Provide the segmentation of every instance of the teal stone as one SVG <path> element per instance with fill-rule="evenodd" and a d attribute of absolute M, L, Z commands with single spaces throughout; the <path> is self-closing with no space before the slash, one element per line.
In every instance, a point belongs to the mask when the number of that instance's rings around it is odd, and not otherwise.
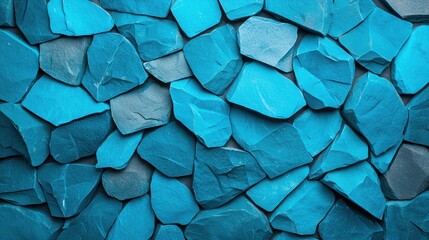
<path fill-rule="evenodd" d="M 273 179 L 266 178 L 251 188 L 246 192 L 247 196 L 258 206 L 266 211 L 271 212 L 299 185 L 305 180 L 309 173 L 309 169 L 307 166 L 303 166 L 292 170 L 284 174 Z"/>
<path fill-rule="evenodd" d="M 181 28 L 189 38 L 193 38 L 193 37 L 210 28 L 214 26 L 220 22 L 222 13 L 221 12 L 218 1 L 214 0 L 207 0 L 203 1 L 195 0 L 175 0 L 171 8 L 171 12 Z"/>
<path fill-rule="evenodd" d="M 41 185 L 52 216 L 55 217 L 67 218 L 75 215 L 82 211 L 89 203 L 97 187 L 101 177 L 101 170 L 96 169 L 94 166 L 85 164 L 68 164 L 48 163 L 38 167 L 38 180 Z"/>
<path fill-rule="evenodd" d="M 195 199 L 193 194 L 189 188 L 178 180 L 173 178 L 169 178 L 165 176 L 157 171 L 155 171 L 152 177 L 151 184 L 151 205 L 157 218 L 164 224 L 174 224 L 187 225 L 199 211 L 199 207 Z"/>
<path fill-rule="evenodd" d="M 50 0 L 47 6 L 51 29 L 53 33 L 69 36 L 76 36 L 93 35 L 99 33 L 110 31 L 114 25 L 113 19 L 111 17 L 105 10 L 93 2 L 86 0 Z"/>
<path fill-rule="evenodd" d="M 112 11 L 114 12 L 110 12 L 111 15 L 114 21 L 115 26 L 119 29 L 125 25 L 141 23 L 144 24 L 148 23 L 155 22 L 160 19 L 143 15 L 137 15 L 129 13 Z M 131 42 L 134 44 L 136 43 Z"/>
<path fill-rule="evenodd" d="M 145 135 L 137 150 L 139 154 L 144 160 L 148 162 L 163 174 L 169 177 L 179 177 L 191 175 L 193 171 L 195 150 L 195 144 L 196 140 L 194 136 L 183 127 L 180 123 L 175 121 L 163 126 Z"/>
<path fill-rule="evenodd" d="M 305 181 L 289 195 L 286 198 L 273 213 L 270 218 L 271 226 L 276 229 L 301 235 L 310 235 L 315 234 L 318 224 L 325 216 L 334 203 L 335 201 L 335 196 L 333 192 L 318 181 Z"/>
<path fill-rule="evenodd" d="M 224 145 L 230 138 L 232 131 L 229 117 L 230 111 L 229 105 L 221 98 L 204 90 L 194 79 L 190 78 L 183 80 L 172 82 L 170 86 L 170 92 L 173 103 L 173 107 L 175 118 L 196 135 L 199 141 L 208 147 L 219 147 Z"/>
<path fill-rule="evenodd" d="M 234 29 L 231 25 L 228 24 L 221 27 L 217 28 L 211 32 L 192 39 L 186 44 L 183 51 L 190 68 L 197 79 L 204 88 L 217 95 L 221 95 L 234 79 L 240 70 L 243 63 L 241 57 L 237 43 L 236 33 Z"/>
<path fill-rule="evenodd" d="M 292 72 L 292 61 L 294 50 L 294 44 L 296 43 L 298 36 L 298 28 L 292 24 L 276 21 L 272 19 L 263 17 L 256 16 L 248 18 L 238 29 L 238 42 L 240 49 L 240 53 L 245 56 L 276 68 L 284 72 Z M 226 0 L 232 2 L 237 2 L 235 1 Z"/>
<path fill-rule="evenodd" d="M 189 240 L 210 239 L 214 240 L 235 239 L 251 239 L 266 240 L 271 239 L 272 231 L 266 216 L 248 200 L 244 197 L 240 197 L 221 207 L 214 209 L 200 211 L 197 215 L 186 228 L 185 233 L 185 237 Z"/>
<path fill-rule="evenodd" d="M 229 89 L 226 95 L 227 100 L 232 103 L 239 105 L 257 112 L 269 117 L 281 119 L 289 118 L 292 116 L 306 105 L 303 95 L 297 86 L 289 79 L 285 77 L 273 68 L 257 62 L 246 62 L 234 82 Z"/>
<path fill-rule="evenodd" d="M 290 233 L 286 232 L 281 232 L 279 233 L 274 235 L 272 239 L 270 240 L 317 240 L 319 239 L 314 237 L 308 236 L 303 236 Z"/>
<path fill-rule="evenodd" d="M 21 106 L 23 106 L 34 114 L 56 126 L 58 126 L 89 115 L 106 111 L 110 108 L 108 104 L 104 103 L 98 103 L 84 90 L 80 87 L 67 85 L 67 84 L 57 81 L 46 75 L 44 75 L 39 79 L 38 79 L 24 99 Z"/>
<path fill-rule="evenodd" d="M 298 131 L 295 127 L 287 122 L 275 120 L 254 114 L 241 108 L 233 107 L 230 115 L 232 127 L 233 137 L 241 147 L 250 152 L 256 159 L 261 167 L 270 178 L 274 178 L 283 174 L 297 167 L 310 163 L 313 159 L 307 151 Z"/>
<path fill-rule="evenodd" d="M 403 137 L 403 132 L 407 122 L 408 113 L 401 99 L 395 90 L 393 86 L 388 80 L 371 73 L 366 73 L 358 79 L 343 108 L 343 116 L 351 126 L 365 137 L 372 151 L 375 155 L 379 155 L 401 142 Z"/>
<path fill-rule="evenodd" d="M 303 92 L 306 101 L 310 108 L 316 109 L 331 108 L 339 108 L 344 102 L 351 88 L 355 75 L 355 66 L 353 57 L 351 56 L 334 42 L 328 38 L 322 38 L 315 35 L 308 34 L 302 40 L 295 54 L 293 61 L 293 66 L 298 85 Z"/>
<path fill-rule="evenodd" d="M 171 54 L 167 56 L 143 63 L 145 70 L 153 76 L 160 81 L 164 83 L 168 83 L 193 76 L 193 74 L 189 67 L 184 55 L 183 51 L 179 51 L 179 52 Z"/>
<path fill-rule="evenodd" d="M 14 1 L 12 0 L 5 0 L 0 3 L 0 27 L 14 27 L 15 25 L 15 20 L 14 5 Z"/>
<path fill-rule="evenodd" d="M 395 146 L 394 146 L 385 152 L 377 156 L 377 155 L 370 151 L 369 157 L 368 160 L 377 171 L 382 174 L 386 172 L 390 165 L 397 151 L 401 144 L 402 143 L 399 143 Z"/>
<path fill-rule="evenodd" d="M 27 44 L 25 40 L 13 33 L 5 30 L 0 30 L 0 52 L 2 53 L 0 56 L 0 79 L 1 83 L 0 94 L 0 100 L 13 103 L 19 102 L 30 88 L 30 87 L 36 79 L 39 66 L 39 53 L 36 47 L 33 47 Z"/>
<path fill-rule="evenodd" d="M 255 15 L 261 11 L 263 7 L 264 3 L 264 0 L 219 0 L 220 4 L 228 19 L 232 21 L 251 16 Z"/>
<path fill-rule="evenodd" d="M 137 0 L 126 1 L 118 0 L 100 0 L 100 4 L 104 9 L 136 14 L 145 15 L 161 18 L 166 18 L 169 12 L 172 0 L 145 0 L 144 2 Z"/>
<path fill-rule="evenodd" d="M 381 190 L 379 179 L 374 169 L 365 161 L 348 167 L 340 169 L 327 173 L 321 181 L 328 186 L 357 205 L 365 210 L 373 216 L 379 219 L 382 219 L 386 204 L 386 200 Z"/>
<path fill-rule="evenodd" d="M 427 146 L 429 147 L 429 127 L 428 123 L 429 115 L 429 87 L 425 87 L 422 91 L 415 95 L 407 105 L 408 113 L 408 121 L 407 125 L 405 129 L 404 138 L 407 141 Z"/>
<path fill-rule="evenodd" d="M 381 74 L 397 54 L 412 32 L 412 24 L 396 17 L 376 7 L 364 21 L 350 31 L 339 38 L 340 43 L 345 47 L 356 60 L 361 65 L 367 69 L 377 74 Z"/>
<path fill-rule="evenodd" d="M 202 144 L 197 144 L 195 159 L 195 168 L 193 178 L 193 188 L 196 199 L 201 206 L 206 209 L 211 209 L 221 206 L 236 197 L 243 192 L 256 183 L 262 180 L 266 175 L 253 156 L 247 152 L 237 149 L 224 147 L 220 148 L 207 149 Z"/>
<path fill-rule="evenodd" d="M 178 240 L 185 240 L 182 230 L 176 225 L 159 225 L 154 234 L 154 240 L 173 240 L 171 239 Z"/>

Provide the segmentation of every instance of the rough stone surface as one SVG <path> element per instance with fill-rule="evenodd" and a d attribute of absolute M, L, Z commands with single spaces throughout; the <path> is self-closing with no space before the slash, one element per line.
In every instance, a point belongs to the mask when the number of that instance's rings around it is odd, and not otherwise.
<path fill-rule="evenodd" d="M 219 0 L 220 4 L 228 19 L 233 21 L 239 19 L 247 17 L 254 15 L 258 13 L 262 10 L 264 4 L 264 0 Z"/>
<path fill-rule="evenodd" d="M 427 87 L 419 93 L 415 95 L 407 105 L 409 115 L 408 117 L 408 121 L 405 132 L 404 137 L 405 140 L 410 142 L 419 144 L 424 145 L 429 147 L 429 127 L 428 123 L 429 115 L 429 87 Z"/>
<path fill-rule="evenodd" d="M 172 0 L 145 0 L 144 4 L 138 0 L 125 1 L 119 0 L 99 0 L 100 3 L 103 8 L 110 10 L 115 10 L 115 11 L 131 13 L 151 16 L 155 17 L 164 18 L 168 15 L 170 8 Z"/>
<path fill-rule="evenodd" d="M 392 9 L 402 18 L 412 22 L 428 22 L 429 20 L 429 2 L 424 0 L 384 0 L 385 3 Z"/>
<path fill-rule="evenodd" d="M 377 170 L 382 174 L 386 172 L 390 165 L 397 151 L 401 144 L 402 143 L 398 143 L 398 144 L 394 146 L 385 152 L 377 156 L 371 150 L 369 156 L 369 161 L 374 167 Z"/>
<path fill-rule="evenodd" d="M 14 27 L 15 25 L 15 20 L 14 1 L 12 0 L 5 0 L 0 3 L 0 27 Z"/>
<path fill-rule="evenodd" d="M 154 234 L 154 240 L 169 240 L 173 239 L 178 240 L 185 240 L 182 230 L 176 225 L 159 225 Z"/>
<path fill-rule="evenodd" d="M 171 54 L 167 56 L 150 61 L 143 64 L 145 69 L 152 75 L 157 79 L 164 83 L 168 83 L 193 76 L 193 74 L 189 67 L 184 55 L 183 51 L 179 51 L 179 52 Z"/>
<path fill-rule="evenodd" d="M 276 234 L 275 234 L 272 239 L 273 240 L 317 240 L 319 239 L 314 237 L 308 236 L 303 236 L 290 233 L 286 232 L 281 232 Z"/>

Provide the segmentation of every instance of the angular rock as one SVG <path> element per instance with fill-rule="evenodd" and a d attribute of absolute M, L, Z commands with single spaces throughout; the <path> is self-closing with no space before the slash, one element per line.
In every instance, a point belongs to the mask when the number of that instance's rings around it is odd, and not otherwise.
<path fill-rule="evenodd" d="M 228 24 L 221 27 L 217 28 L 211 32 L 192 39 L 186 44 L 183 51 L 190 68 L 204 88 L 218 95 L 222 94 L 239 72 L 242 65 L 242 61 L 237 42 L 236 32 L 231 25 Z M 206 1 L 211 3 L 211 0 Z"/>
<path fill-rule="evenodd" d="M 173 239 L 178 240 L 185 240 L 182 230 L 176 225 L 160 225 L 156 230 L 154 234 L 154 240 L 169 240 Z"/>
<path fill-rule="evenodd" d="M 69 163 L 77 160 L 81 158 L 95 154 L 98 148 L 109 134 L 113 128 L 113 124 L 109 110 L 103 113 L 90 116 L 58 127 L 52 131 L 49 146 L 52 157 L 59 163 Z"/>
<path fill-rule="evenodd" d="M 412 24 L 402 20 L 376 7 L 364 21 L 356 27 L 339 38 L 340 43 L 345 47 L 356 60 L 360 64 L 367 69 L 377 74 L 381 74 L 385 68 L 389 65 L 391 61 L 398 53 L 398 52 L 410 35 L 412 30 Z"/>
<path fill-rule="evenodd" d="M 80 87 L 67 85 L 67 84 L 57 81 L 46 75 L 44 75 L 39 79 L 38 79 L 29 92 L 22 103 L 24 107 L 38 116 L 56 126 L 58 126 L 89 115 L 103 112 L 109 109 L 109 105 L 105 103 L 98 103 L 84 90 Z"/>
<path fill-rule="evenodd" d="M 334 203 L 335 201 L 335 196 L 333 192 L 318 181 L 304 181 L 300 186 L 289 195 L 286 198 L 273 213 L 270 218 L 270 222 L 273 228 L 301 235 L 310 235 L 315 234 L 318 224 L 325 216 Z"/>
<path fill-rule="evenodd" d="M 220 206 L 231 200 L 265 177 L 265 174 L 252 155 L 244 151 L 228 147 L 208 149 L 197 143 L 195 161 L 195 167 L 193 179 L 193 189 L 195 194 L 195 198 L 202 207 L 208 209 L 215 208 Z"/>
<path fill-rule="evenodd" d="M 279 233 L 274 235 L 272 239 L 273 240 L 318 240 L 318 238 L 307 236 L 302 236 L 286 232 L 281 232 Z"/>
<path fill-rule="evenodd" d="M 174 121 L 153 131 L 145 135 L 138 148 L 139 155 L 153 166 L 159 171 L 169 177 L 178 177 L 191 175 L 193 171 L 195 148 L 195 144 L 196 140 L 193 135 L 186 130 L 180 123 Z"/>
<path fill-rule="evenodd" d="M 128 13 L 122 12 L 110 12 L 111 15 L 117 28 L 120 29 L 126 25 L 133 24 L 141 23 L 142 24 L 147 24 L 153 22 L 155 22 L 160 19 L 143 15 L 136 15 Z M 133 44 L 137 44 L 135 42 L 131 41 Z"/>
<path fill-rule="evenodd" d="M 114 121 L 117 127 L 122 134 L 128 134 L 152 127 L 161 126 L 167 124 L 170 120 L 172 104 L 168 87 L 152 80 L 148 80 L 142 85 L 126 93 L 116 97 L 110 100 L 112 115 Z"/>
<path fill-rule="evenodd" d="M 67 218 L 75 215 L 82 211 L 88 204 L 93 196 L 101 177 L 101 170 L 96 169 L 94 166 L 85 164 L 68 164 L 48 163 L 38 167 L 38 180 L 41 185 L 52 216 L 56 217 Z"/>
<path fill-rule="evenodd" d="M 192 78 L 188 78 L 183 80 L 172 82 L 170 86 L 170 92 L 173 103 L 173 107 L 175 118 L 179 121 L 197 136 L 198 140 L 208 147 L 219 147 L 225 145 L 232 133 L 230 121 L 229 119 L 230 109 L 229 105 L 219 97 L 206 91 Z"/>
<path fill-rule="evenodd" d="M 193 76 L 193 74 L 189 67 L 184 55 L 183 51 L 179 51 L 179 52 L 171 54 L 167 56 L 150 61 L 143 64 L 145 69 L 152 75 L 157 79 L 164 83 L 168 83 Z"/>
<path fill-rule="evenodd" d="M 254 114 L 243 109 L 235 107 L 231 109 L 230 115 L 233 135 L 234 138 L 240 146 L 251 153 L 256 159 L 262 168 L 270 178 L 275 178 L 290 170 L 311 162 L 312 158 L 306 150 L 303 142 L 300 137 L 298 130 L 289 123 L 282 121 L 278 121 L 260 116 Z"/>
<path fill-rule="evenodd" d="M 166 18 L 169 12 L 172 0 L 145 0 L 143 5 L 141 1 L 134 0 L 130 1 L 114 0 L 100 0 L 100 4 L 104 9 L 130 13 L 145 15 L 161 18 Z"/>
<path fill-rule="evenodd" d="M 304 180 L 305 180 L 309 172 L 309 168 L 307 166 L 303 166 L 292 170 L 284 174 L 273 179 L 266 178 L 251 188 L 246 192 L 247 196 L 258 206 L 266 211 L 271 212 L 280 204 L 283 200 L 287 196 Z"/>
<path fill-rule="evenodd" d="M 397 151 L 400 146 L 402 141 L 401 142 L 391 148 L 385 152 L 377 156 L 372 152 L 370 151 L 369 157 L 369 161 L 373 166 L 376 170 L 382 174 L 386 172 L 390 165 Z"/>
<path fill-rule="evenodd" d="M 330 144 L 334 139 L 337 134 L 341 128 L 342 122 L 341 114 L 338 110 L 326 109 L 322 111 L 317 111 L 310 109 L 308 109 L 294 119 L 293 125 L 298 131 L 305 146 L 310 155 L 314 157 L 318 154 Z"/>
<path fill-rule="evenodd" d="M 429 20 L 429 2 L 422 0 L 384 0 L 385 3 L 392 9 L 402 18 L 412 22 L 428 22 Z"/>
<path fill-rule="evenodd" d="M 408 115 L 407 110 L 403 104 L 401 99 L 395 90 L 393 86 L 388 80 L 371 73 L 366 73 L 358 79 L 343 108 L 343 116 L 351 126 L 365 137 L 373 153 L 378 156 L 402 141 L 403 132 L 407 122 Z"/>
<path fill-rule="evenodd" d="M 364 161 L 348 167 L 327 173 L 322 180 L 323 183 L 339 193 L 359 206 L 378 219 L 382 219 L 386 203 L 386 201 L 380 187 L 380 182 L 374 169 L 370 165 L 370 164 Z"/>
<path fill-rule="evenodd" d="M 0 56 L 0 79 L 2 86 L 0 89 L 0 100 L 14 103 L 19 102 L 28 90 L 36 78 L 37 76 L 39 65 L 39 54 L 38 49 L 27 44 L 24 40 L 14 33 L 0 29 L 0 52 L 2 53 Z"/>
<path fill-rule="evenodd" d="M 191 38 L 208 29 L 214 26 L 220 22 L 222 13 L 219 6 L 218 1 L 214 0 L 198 1 L 200 0 L 175 0 L 171 8 L 171 12 L 181 28 L 189 38 Z"/>
<path fill-rule="evenodd" d="M 55 33 L 70 36 L 76 36 L 93 35 L 99 33 L 110 31 L 113 27 L 114 23 L 110 15 L 102 8 L 93 2 L 85 0 L 50 0 L 47 6 L 51 30 Z"/>
<path fill-rule="evenodd" d="M 264 63 L 285 72 L 289 72 L 292 71 L 292 61 L 294 50 L 294 45 L 298 36 L 298 28 L 294 25 L 277 21 L 263 17 L 255 16 L 248 19 L 238 28 L 238 42 L 240 49 L 240 53 L 245 56 Z"/>
<path fill-rule="evenodd" d="M 428 123 L 429 115 L 429 87 L 427 87 L 419 93 L 415 95 L 407 105 L 409 117 L 408 115 L 408 122 L 405 130 L 404 139 L 407 141 L 427 146 L 429 147 L 429 127 Z"/>
<path fill-rule="evenodd" d="M 264 4 L 264 0 L 230 0 L 219 0 L 220 4 L 228 19 L 233 21 L 239 19 L 251 16 L 256 14 L 260 12 L 261 11 Z"/>
<path fill-rule="evenodd" d="M 229 89 L 226 95 L 228 101 L 255 111 L 269 117 L 283 119 L 289 118 L 306 105 L 303 95 L 296 85 L 289 79 L 285 77 L 273 68 L 267 66 L 261 63 L 255 62 L 247 62 L 243 67 L 234 82 Z"/>
<path fill-rule="evenodd" d="M 271 238 L 272 232 L 271 228 L 267 219 L 263 212 L 258 209 L 248 200 L 244 197 L 240 197 L 221 207 L 214 209 L 200 211 L 187 227 L 186 226 L 185 235 L 186 239 L 192 240 L 203 239 L 254 239 L 267 240 Z"/>
<path fill-rule="evenodd" d="M 293 60 L 293 66 L 297 80 L 298 85 L 302 90 L 307 103 L 309 107 L 314 109 L 333 108 L 338 108 L 343 104 L 352 85 L 355 74 L 355 66 L 353 57 L 346 52 L 333 41 L 328 38 L 323 38 L 309 34 L 304 37 L 299 46 Z"/>
<path fill-rule="evenodd" d="M 15 25 L 15 20 L 14 5 L 14 1 L 12 0 L 5 0 L 0 3 L 0 27 L 14 27 Z"/>

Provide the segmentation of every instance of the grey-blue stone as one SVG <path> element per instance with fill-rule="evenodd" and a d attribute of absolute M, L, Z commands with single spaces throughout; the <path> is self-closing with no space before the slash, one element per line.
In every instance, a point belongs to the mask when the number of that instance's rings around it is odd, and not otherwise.
<path fill-rule="evenodd" d="M 412 22 L 428 22 L 429 20 L 429 2 L 424 0 L 384 0 L 385 3 L 402 18 Z"/>
<path fill-rule="evenodd" d="M 407 105 L 408 113 L 409 113 L 407 126 L 406 127 L 404 137 L 405 140 L 410 142 L 419 144 L 424 145 L 429 147 L 429 127 L 428 123 L 429 115 L 429 86 L 414 96 L 411 100 Z"/>
<path fill-rule="evenodd" d="M 3 27 L 14 27 L 15 25 L 15 20 L 14 5 L 14 1 L 12 0 L 3 0 L 0 4 L 0 26 Z"/>
<path fill-rule="evenodd" d="M 382 174 L 386 172 L 390 165 L 396 153 L 402 142 L 401 140 L 401 142 L 391 148 L 385 152 L 377 156 L 371 150 L 370 152 L 368 161 L 369 161 L 378 172 Z"/>
<path fill-rule="evenodd" d="M 172 0 L 145 0 L 144 2 L 137 0 L 124 1 L 120 0 L 100 0 L 100 5 L 105 9 L 137 14 L 163 18 L 167 17 L 169 12 Z"/>
<path fill-rule="evenodd" d="M 193 74 L 189 67 L 184 55 L 183 51 L 179 51 L 179 52 L 171 54 L 167 56 L 150 61 L 143 64 L 145 69 L 153 76 L 157 79 L 162 82 L 167 83 L 186 78 L 193 76 Z"/>
<path fill-rule="evenodd" d="M 319 239 L 314 237 L 308 236 L 303 236 L 290 233 L 286 232 L 282 232 L 275 234 L 271 240 L 319 240 Z"/>
<path fill-rule="evenodd" d="M 239 19 L 247 17 L 254 15 L 258 13 L 262 10 L 264 4 L 264 0 L 219 0 L 220 4 L 228 19 L 233 21 Z"/>
<path fill-rule="evenodd" d="M 185 240 L 182 230 L 176 225 L 159 225 L 154 234 L 154 240 L 173 240 L 171 239 L 178 240 Z"/>

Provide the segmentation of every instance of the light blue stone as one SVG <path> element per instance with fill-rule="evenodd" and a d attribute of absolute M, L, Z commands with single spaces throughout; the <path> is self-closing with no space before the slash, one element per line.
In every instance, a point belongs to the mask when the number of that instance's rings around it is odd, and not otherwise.
<path fill-rule="evenodd" d="M 355 66 L 353 57 L 351 56 L 334 42 L 328 38 L 322 38 L 315 35 L 308 34 L 302 40 L 295 54 L 293 61 L 293 66 L 297 80 L 298 85 L 302 90 L 307 103 L 309 107 L 314 109 L 333 108 L 339 108 L 344 102 L 351 88 L 355 75 Z"/>
<path fill-rule="evenodd" d="M 368 161 L 369 161 L 378 172 L 382 174 L 386 172 L 390 165 L 397 151 L 400 146 L 402 141 L 401 142 L 391 148 L 385 152 L 377 156 L 371 150 L 370 152 Z"/>
<path fill-rule="evenodd" d="M 181 28 L 189 38 L 191 38 L 208 29 L 214 26 L 220 22 L 222 13 L 221 12 L 218 1 L 214 0 L 207 0 L 203 1 L 197 0 L 175 0 L 170 10 Z"/>
<path fill-rule="evenodd" d="M 189 67 L 184 55 L 183 51 L 179 51 L 179 52 L 171 54 L 167 56 L 150 61 L 143 64 L 145 69 L 153 76 L 160 81 L 165 83 L 169 83 L 175 81 L 193 76 L 193 74 Z"/>
<path fill-rule="evenodd" d="M 274 235 L 272 239 L 270 240 L 319 240 L 318 238 L 307 236 L 303 236 L 290 233 L 286 232 L 281 232 L 279 233 Z"/>
<path fill-rule="evenodd" d="M 398 54 L 398 52 L 410 35 L 412 30 L 412 24 L 396 17 L 376 7 L 364 21 L 356 27 L 344 35 L 339 38 L 340 43 L 345 47 L 356 60 L 360 64 L 367 69 L 377 74 L 382 73 L 386 67 L 390 64 L 391 60 Z"/>
<path fill-rule="evenodd" d="M 183 51 L 190 68 L 204 88 L 220 96 L 230 84 L 238 73 L 242 65 L 242 61 L 237 42 L 236 32 L 231 25 L 228 24 L 221 27 L 217 28 L 211 32 L 192 39 L 186 44 Z"/>
<path fill-rule="evenodd" d="M 250 152 L 256 159 L 262 168 L 271 179 L 281 175 L 286 172 L 300 166 L 310 163 L 313 159 L 307 151 L 298 131 L 294 126 L 284 121 L 278 121 L 255 114 L 240 108 L 235 107 L 231 109 L 230 115 L 232 127 L 233 137 L 241 147 Z"/>
<path fill-rule="evenodd" d="M 185 240 L 182 230 L 176 225 L 160 225 L 157 229 L 154 235 L 154 240 L 170 240 L 174 239 L 175 240 Z"/>
<path fill-rule="evenodd" d="M 145 15 L 162 18 L 166 18 L 169 12 L 172 0 L 145 0 L 144 2 L 137 0 L 129 0 L 125 1 L 121 0 L 100 0 L 100 4 L 104 9 L 130 13 Z"/>
<path fill-rule="evenodd" d="M 148 23 L 155 22 L 160 19 L 152 17 L 141 15 L 137 15 L 128 13 L 120 12 L 112 12 L 110 13 L 114 21 L 115 26 L 119 29 L 120 28 L 126 25 L 131 24 L 141 23 L 144 24 Z"/>
<path fill-rule="evenodd" d="M 375 155 L 379 155 L 385 152 L 402 141 L 403 132 L 407 122 L 408 113 L 401 99 L 395 90 L 393 86 L 388 80 L 371 73 L 367 73 L 360 77 L 357 81 L 343 108 L 343 116 L 351 126 L 365 137 L 372 151 Z"/>
<path fill-rule="evenodd" d="M 407 105 L 408 113 L 409 113 L 407 126 L 405 131 L 404 138 L 407 141 L 427 146 L 429 147 L 429 125 L 427 124 L 429 119 L 429 86 L 423 90 L 419 93 L 415 95 Z"/>
<path fill-rule="evenodd" d="M 305 180 L 309 172 L 309 168 L 307 166 L 303 166 L 292 170 L 284 174 L 273 179 L 266 178 L 254 186 L 246 192 L 247 196 L 258 206 L 265 210 L 265 211 L 272 212 L 283 200 L 287 196 L 304 180 Z"/>
<path fill-rule="evenodd" d="M 289 79 L 285 77 L 276 70 L 275 69 L 258 62 L 246 62 L 234 82 L 229 89 L 226 95 L 228 101 L 255 111 L 269 117 L 281 119 L 289 118 L 306 105 L 303 95 L 297 86 Z"/>
<path fill-rule="evenodd" d="M 219 147 L 224 145 L 230 138 L 232 131 L 229 117 L 230 111 L 229 105 L 219 97 L 206 91 L 192 78 L 188 78 L 183 80 L 172 82 L 170 86 L 170 92 L 173 103 L 173 107 L 175 118 L 179 121 L 197 136 L 198 140 L 208 147 Z"/>
<path fill-rule="evenodd" d="M 3 27 L 14 27 L 15 25 L 15 21 L 14 4 L 14 0 L 2 0 L 4 1 L 0 2 L 0 26 Z"/>
<path fill-rule="evenodd" d="M 256 14 L 260 12 L 261 11 L 264 4 L 264 0 L 219 0 L 220 4 L 228 19 L 233 21 L 239 19 L 251 16 Z"/>

